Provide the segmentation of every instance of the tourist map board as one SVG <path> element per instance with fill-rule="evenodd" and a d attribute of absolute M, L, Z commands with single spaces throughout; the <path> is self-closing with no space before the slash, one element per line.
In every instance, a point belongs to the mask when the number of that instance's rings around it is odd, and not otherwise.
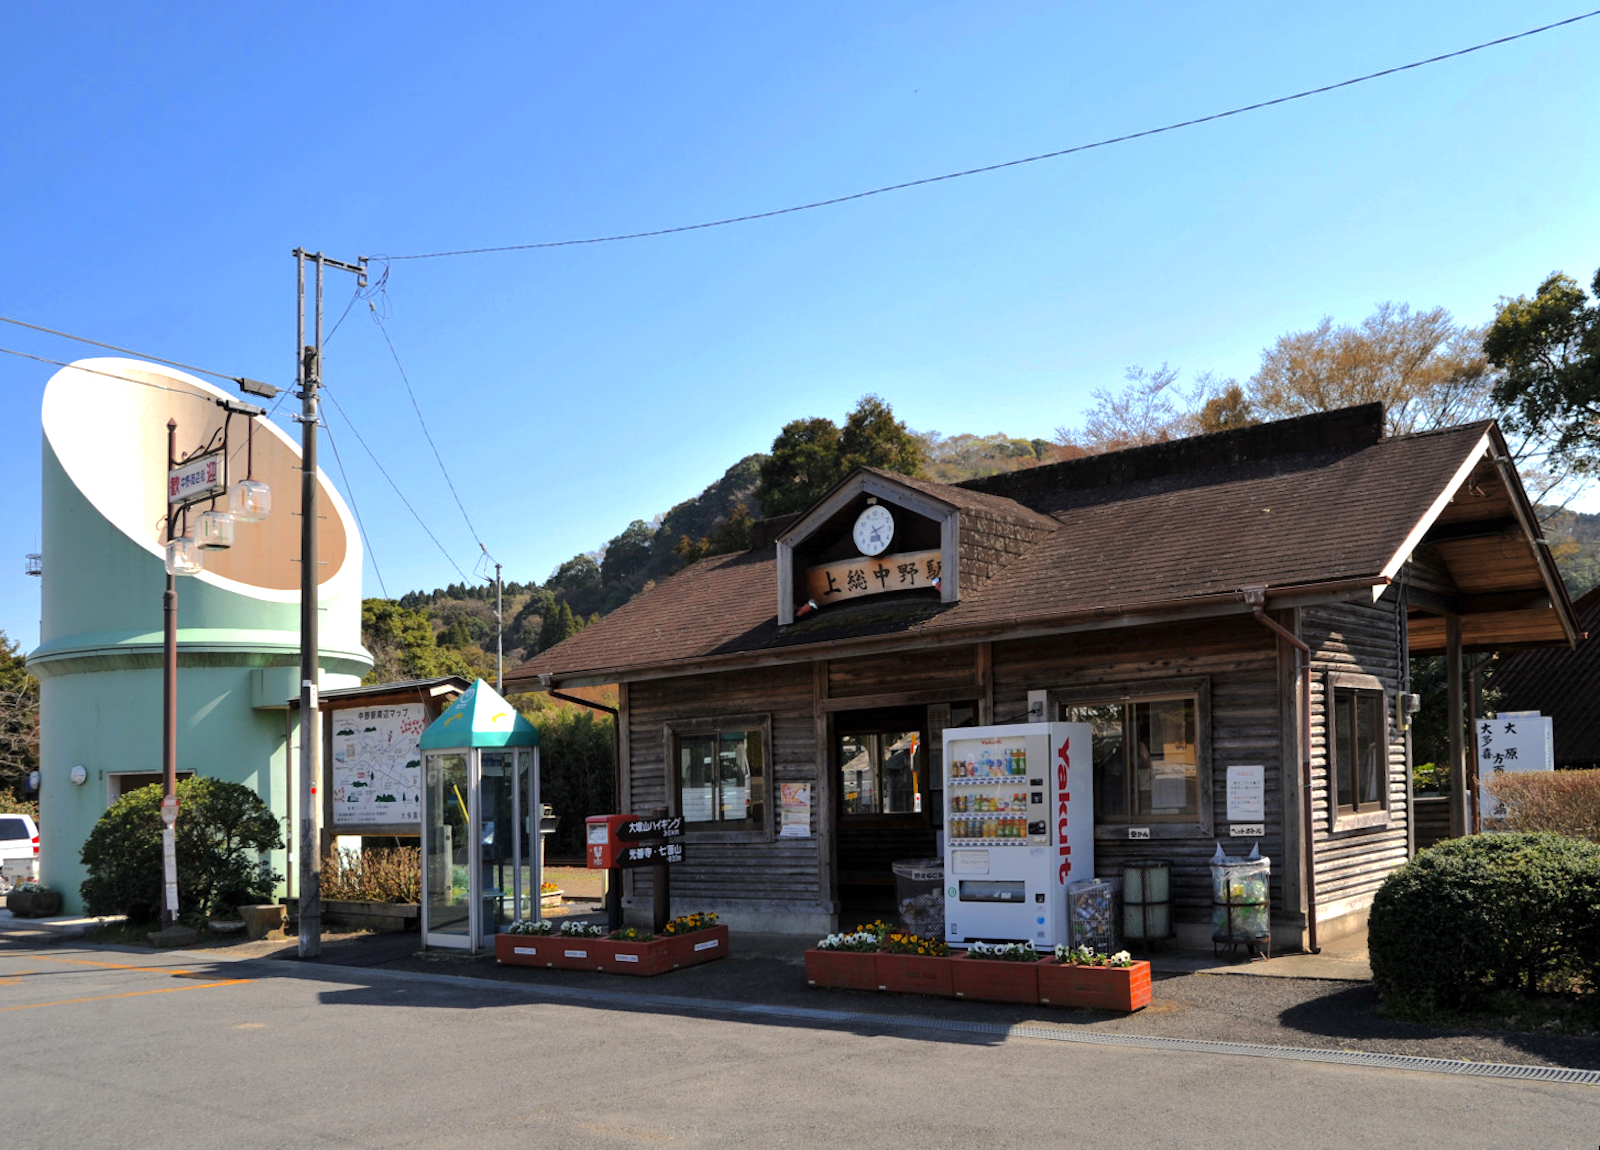
<path fill-rule="evenodd" d="M 420 825 L 421 754 L 418 743 L 427 724 L 424 704 L 404 704 L 332 711 L 331 805 L 334 827 Z"/>

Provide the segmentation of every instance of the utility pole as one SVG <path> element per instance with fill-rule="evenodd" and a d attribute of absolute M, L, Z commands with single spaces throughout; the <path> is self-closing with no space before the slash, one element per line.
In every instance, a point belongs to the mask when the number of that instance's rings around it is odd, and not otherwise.
<path fill-rule="evenodd" d="M 320 884 L 321 855 L 319 795 L 321 776 L 320 721 L 318 707 L 319 631 L 318 491 L 317 460 L 318 393 L 322 369 L 324 267 L 356 273 L 359 287 L 366 286 L 366 258 L 353 265 L 295 248 L 298 299 L 296 349 L 297 383 L 302 405 L 301 591 L 300 740 L 298 867 L 298 953 L 301 958 L 317 957 L 321 951 L 321 907 Z M 308 257 L 315 264 L 314 345 L 306 346 L 305 270 Z"/>
<path fill-rule="evenodd" d="M 178 602 L 175 571 L 168 563 L 163 601 L 164 631 L 163 664 L 163 871 L 164 877 L 161 916 L 162 931 L 170 931 L 177 927 L 178 904 L 175 841 L 176 793 L 177 663 L 177 612 Z M 167 423 L 167 450 L 169 475 L 176 459 L 176 420 L 170 417 Z M 174 539 L 174 523 L 178 512 L 169 502 L 166 527 L 167 544 Z"/>
<path fill-rule="evenodd" d="M 497 623 L 497 679 L 496 688 L 497 692 L 503 695 L 504 690 L 503 681 L 503 596 L 502 565 L 497 561 L 495 565 L 496 577 L 496 606 L 495 615 Z"/>

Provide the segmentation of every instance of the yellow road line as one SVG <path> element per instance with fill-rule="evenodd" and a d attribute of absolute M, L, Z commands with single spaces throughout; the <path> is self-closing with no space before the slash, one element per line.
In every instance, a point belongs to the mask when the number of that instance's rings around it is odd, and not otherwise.
<path fill-rule="evenodd" d="M 42 961 L 64 964 L 82 965 L 110 969 L 177 975 L 192 975 L 193 972 L 178 968 L 162 968 L 112 963 L 87 960 L 34 956 Z"/>
<path fill-rule="evenodd" d="M 174 987 L 153 989 L 46 1002 L 0 1007 L 0 1013 L 121 998 L 195 990 L 234 985 L 251 982 L 251 979 L 233 979 L 216 982 Z"/>

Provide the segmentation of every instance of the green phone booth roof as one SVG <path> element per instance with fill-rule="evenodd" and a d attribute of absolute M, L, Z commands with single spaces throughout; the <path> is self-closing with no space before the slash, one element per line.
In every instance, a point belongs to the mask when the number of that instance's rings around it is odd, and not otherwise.
<path fill-rule="evenodd" d="M 423 733 L 419 746 L 424 750 L 454 750 L 476 748 L 532 747 L 539 745 L 539 732 L 484 680 L 479 679 L 453 702 Z"/>

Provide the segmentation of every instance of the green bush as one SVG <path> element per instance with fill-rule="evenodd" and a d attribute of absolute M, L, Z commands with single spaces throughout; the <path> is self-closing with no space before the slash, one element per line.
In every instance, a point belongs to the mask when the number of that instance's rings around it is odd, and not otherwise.
<path fill-rule="evenodd" d="M 421 896 L 421 850 L 416 847 L 366 849 L 361 851 L 335 850 L 323 858 L 320 889 L 323 899 L 339 901 L 368 901 L 392 903 L 419 903 Z"/>
<path fill-rule="evenodd" d="M 1369 918 L 1369 953 L 1375 983 L 1387 1007 L 1412 1015 L 1469 1008 L 1494 991 L 1514 989 L 1529 993 L 1570 988 L 1577 977 L 1594 986 L 1600 965 L 1600 846 L 1583 840 L 1550 834 L 1496 834 L 1449 840 L 1423 852 L 1387 879 L 1374 898 Z"/>
<path fill-rule="evenodd" d="M 181 810 L 175 826 L 180 908 L 207 916 L 231 912 L 236 905 L 268 901 L 279 878 L 259 853 L 284 846 L 277 818 L 253 791 L 239 784 L 197 777 L 179 781 L 177 792 Z M 80 858 L 90 874 L 79 890 L 90 914 L 125 914 L 134 922 L 159 919 L 163 885 L 162 825 L 160 815 L 163 787 L 153 784 L 125 795 L 105 812 L 84 844 Z"/>

